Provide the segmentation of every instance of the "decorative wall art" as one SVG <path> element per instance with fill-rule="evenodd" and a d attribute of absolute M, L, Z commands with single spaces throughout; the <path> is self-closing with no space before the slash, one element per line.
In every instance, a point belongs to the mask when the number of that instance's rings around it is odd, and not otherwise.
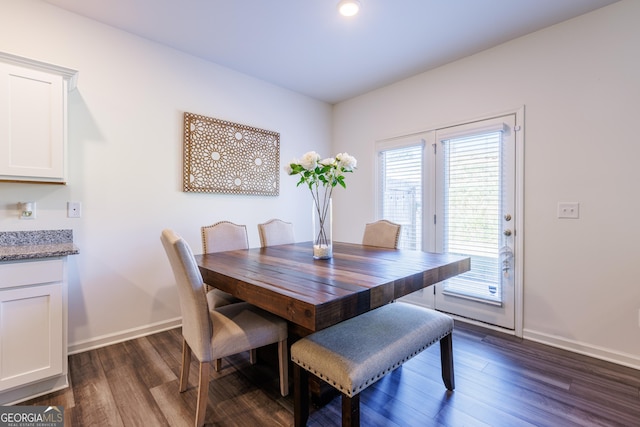
<path fill-rule="evenodd" d="M 276 196 L 279 194 L 279 150 L 280 146 L 279 133 L 185 112 L 184 117 L 184 143 L 183 192 L 196 192 Z"/>

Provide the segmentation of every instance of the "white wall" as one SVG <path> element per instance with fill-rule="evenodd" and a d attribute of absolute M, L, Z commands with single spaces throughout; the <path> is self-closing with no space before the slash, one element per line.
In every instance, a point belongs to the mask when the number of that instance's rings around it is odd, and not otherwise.
<path fill-rule="evenodd" d="M 640 172 L 640 146 L 636 126 L 640 112 L 640 58 L 638 54 L 640 1 L 625 0 L 618 3 L 337 105 L 334 111 L 334 150 L 345 150 L 359 158 L 359 169 L 349 182 L 348 194 L 338 194 L 334 202 L 336 233 L 342 240 L 359 241 L 363 222 L 374 219 L 373 169 L 375 140 L 433 128 L 525 106 L 524 336 L 640 368 L 640 282 L 637 271 L 640 254 L 640 228 L 638 224 Z M 580 220 L 560 220 L 556 218 L 557 202 L 580 201 Z"/>
<path fill-rule="evenodd" d="M 79 70 L 78 88 L 69 96 L 69 181 L 67 186 L 30 184 L 0 183 L 0 231 L 71 228 L 81 254 L 69 257 L 70 300 L 69 305 L 69 342 L 72 351 L 175 324 L 180 313 L 172 276 L 159 240 L 161 230 L 169 226 L 185 237 L 196 253 L 201 253 L 200 226 L 226 219 L 248 226 L 251 246 L 259 246 L 256 224 L 276 216 L 294 222 L 298 239 L 305 240 L 310 233 L 310 199 L 304 190 L 295 186 L 296 180 L 280 171 L 280 195 L 276 197 L 241 196 L 185 193 L 181 191 L 182 145 L 182 114 L 186 111 L 240 123 L 280 133 L 281 164 L 312 149 L 328 154 L 331 135 L 331 106 L 66 12 L 42 2 L 30 0 L 1 0 L 0 27 L 0 51 L 14 54 Z M 32 221 L 17 220 L 17 203 L 26 200 L 37 201 L 37 219 Z M 82 201 L 82 219 L 66 219 L 66 201 Z"/>

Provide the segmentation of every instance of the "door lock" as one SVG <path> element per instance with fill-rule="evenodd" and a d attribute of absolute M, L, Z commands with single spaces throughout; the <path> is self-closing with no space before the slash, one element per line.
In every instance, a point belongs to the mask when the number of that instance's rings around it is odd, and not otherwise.
<path fill-rule="evenodd" d="M 504 230 L 503 234 L 508 237 L 511 236 L 512 232 L 510 229 L 505 229 L 507 230 Z"/>

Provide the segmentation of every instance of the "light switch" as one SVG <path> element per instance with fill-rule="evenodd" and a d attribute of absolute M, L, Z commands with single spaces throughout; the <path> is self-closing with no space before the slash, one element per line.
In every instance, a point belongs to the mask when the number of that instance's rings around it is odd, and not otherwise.
<path fill-rule="evenodd" d="M 579 219 L 579 203 L 575 202 L 558 202 L 558 210 L 557 217 L 563 219 Z"/>

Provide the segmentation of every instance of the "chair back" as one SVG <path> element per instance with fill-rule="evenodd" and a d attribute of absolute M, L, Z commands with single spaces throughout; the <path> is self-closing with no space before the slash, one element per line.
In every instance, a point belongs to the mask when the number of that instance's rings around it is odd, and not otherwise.
<path fill-rule="evenodd" d="M 164 229 L 161 235 L 161 240 L 172 268 L 177 285 L 182 316 L 182 335 L 199 360 L 211 360 L 211 343 L 212 329 L 207 301 L 203 289 L 204 283 L 191 249 L 187 242 L 172 230 Z"/>
<path fill-rule="evenodd" d="M 233 250 L 248 249 L 249 245 L 247 229 L 245 225 L 240 225 L 227 221 L 222 221 L 211 225 L 201 227 L 203 249 L 203 253 L 212 253 Z"/>
<path fill-rule="evenodd" d="M 283 221 L 279 219 L 272 219 L 264 223 L 258 225 L 260 241 L 262 247 L 294 243 L 295 241 L 293 227 L 292 223 Z"/>
<path fill-rule="evenodd" d="M 365 229 L 363 237 L 363 245 L 373 246 L 396 249 L 398 245 L 401 228 L 401 225 L 387 220 L 380 220 L 365 225 Z"/>

